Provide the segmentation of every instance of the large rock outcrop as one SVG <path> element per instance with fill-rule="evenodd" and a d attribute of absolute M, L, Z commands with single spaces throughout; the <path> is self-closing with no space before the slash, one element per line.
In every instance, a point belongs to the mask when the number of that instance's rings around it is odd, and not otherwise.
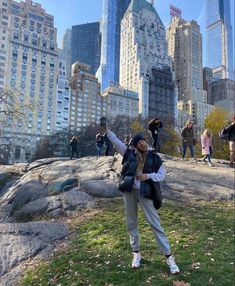
<path fill-rule="evenodd" d="M 50 254 L 58 240 L 65 238 L 68 233 L 66 225 L 62 221 L 63 216 L 69 216 L 78 210 L 84 210 L 95 207 L 96 198 L 100 197 L 111 198 L 122 195 L 118 190 L 118 184 L 121 168 L 121 156 L 117 155 L 113 157 L 88 157 L 70 161 L 66 158 L 54 158 L 39 160 L 31 164 L 22 164 L 11 166 L 0 166 L 0 285 L 10 286 L 23 270 L 23 262 L 32 257 L 43 257 Z M 216 200 L 230 200 L 234 198 L 234 170 L 227 165 L 215 160 L 213 169 L 201 162 L 183 161 L 175 158 L 162 155 L 166 171 L 166 177 L 162 185 L 163 197 L 171 199 L 188 201 L 201 200 L 207 201 Z M 49 222 L 52 218 L 59 222 Z M 42 220 L 46 218 L 47 222 Z"/>

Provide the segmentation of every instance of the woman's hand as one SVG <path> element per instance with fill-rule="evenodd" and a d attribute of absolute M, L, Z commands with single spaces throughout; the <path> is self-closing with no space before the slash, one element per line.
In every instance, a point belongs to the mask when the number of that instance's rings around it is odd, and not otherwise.
<path fill-rule="evenodd" d="M 145 173 L 141 174 L 136 175 L 136 179 L 140 181 L 144 181 L 148 180 L 148 175 Z"/>

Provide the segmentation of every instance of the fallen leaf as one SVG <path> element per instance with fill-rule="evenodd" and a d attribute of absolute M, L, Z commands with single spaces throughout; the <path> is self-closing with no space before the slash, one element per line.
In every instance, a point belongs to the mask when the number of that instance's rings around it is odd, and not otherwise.
<path fill-rule="evenodd" d="M 200 262 L 193 262 L 191 266 L 192 269 L 199 269 L 200 267 Z"/>

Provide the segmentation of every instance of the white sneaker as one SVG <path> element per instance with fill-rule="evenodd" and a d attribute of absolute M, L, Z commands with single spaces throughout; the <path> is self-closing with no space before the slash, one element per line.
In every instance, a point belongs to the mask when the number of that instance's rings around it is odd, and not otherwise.
<path fill-rule="evenodd" d="M 208 162 L 210 163 L 208 163 L 209 167 L 213 167 L 212 163 Z"/>
<path fill-rule="evenodd" d="M 178 274 L 180 271 L 176 263 L 175 262 L 174 257 L 171 255 L 166 261 L 170 269 L 171 274 Z"/>
<path fill-rule="evenodd" d="M 140 266 L 142 257 L 140 252 L 135 252 L 133 253 L 132 268 L 139 268 Z"/>

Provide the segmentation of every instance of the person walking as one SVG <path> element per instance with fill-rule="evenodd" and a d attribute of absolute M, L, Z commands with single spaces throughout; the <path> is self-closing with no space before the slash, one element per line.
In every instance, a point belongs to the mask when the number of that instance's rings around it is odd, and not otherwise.
<path fill-rule="evenodd" d="M 204 155 L 203 160 L 202 158 L 203 162 L 209 161 L 208 162 L 208 164 L 211 168 L 212 166 L 211 158 L 212 152 L 212 135 L 209 129 L 205 129 L 202 134 L 201 137 L 202 155 Z"/>
<path fill-rule="evenodd" d="M 140 245 L 138 229 L 138 204 L 141 206 L 148 223 L 151 227 L 158 245 L 162 254 L 164 254 L 168 265 L 172 274 L 178 274 L 180 271 L 176 263 L 172 254 L 168 239 L 160 223 L 160 219 L 157 210 L 160 206 L 157 197 L 160 191 L 160 186 L 159 181 L 163 180 L 165 176 L 165 172 L 161 158 L 157 154 L 155 150 L 149 150 L 144 137 L 140 134 L 138 134 L 132 138 L 132 148 L 130 148 L 123 142 L 111 131 L 106 129 L 107 136 L 119 153 L 123 156 L 122 181 L 119 185 L 119 190 L 123 192 L 125 208 L 127 230 L 130 236 L 130 245 L 133 252 L 133 259 L 131 264 L 132 268 L 140 268 L 142 257 L 140 250 Z"/>
<path fill-rule="evenodd" d="M 230 167 L 233 168 L 234 168 L 235 156 L 235 116 L 234 114 L 233 121 L 227 126 L 225 126 L 225 133 L 228 133 L 229 148 L 230 154 Z"/>
<path fill-rule="evenodd" d="M 70 150 L 71 148 L 70 153 L 70 161 L 74 156 L 75 153 L 77 159 L 78 157 L 78 140 L 77 136 L 73 136 L 71 140 L 70 141 L 70 148 L 71 146 Z"/>
<path fill-rule="evenodd" d="M 160 152 L 160 148 L 159 133 L 159 128 L 162 128 L 162 123 L 158 117 L 154 118 L 149 122 L 148 128 L 151 134 L 152 140 L 153 140 L 152 147 L 154 149 L 158 151 L 156 152 Z"/>
<path fill-rule="evenodd" d="M 189 119 L 186 123 L 185 127 L 183 128 L 181 132 L 182 146 L 182 158 L 185 159 L 186 151 L 188 146 L 190 150 L 191 159 L 195 161 L 194 154 L 194 145 L 196 142 L 195 138 L 194 137 L 194 131 L 192 122 Z"/>
<path fill-rule="evenodd" d="M 96 140 L 95 138 L 96 142 L 96 146 L 98 153 L 98 157 L 100 157 L 102 153 L 102 149 L 104 145 L 104 138 L 103 134 L 101 134 L 100 132 L 96 134 Z"/>

